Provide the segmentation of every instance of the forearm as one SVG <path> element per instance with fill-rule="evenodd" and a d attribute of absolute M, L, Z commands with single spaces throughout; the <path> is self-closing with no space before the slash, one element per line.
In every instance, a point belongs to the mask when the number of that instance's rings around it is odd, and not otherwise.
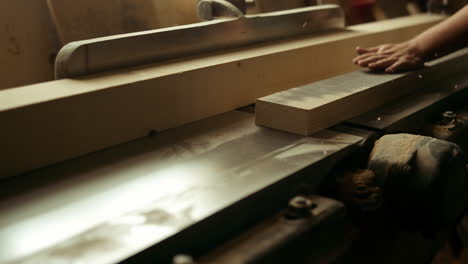
<path fill-rule="evenodd" d="M 468 45 L 468 5 L 446 20 L 422 33 L 410 41 L 422 52 L 423 56 L 429 60 L 449 53 Z"/>
<path fill-rule="evenodd" d="M 437 25 L 429 29 L 412 39 L 401 43 L 389 44 L 385 44 L 374 47 L 366 48 L 357 47 L 356 51 L 359 55 L 352 61 L 356 64 L 362 67 L 366 67 L 373 70 L 384 70 L 391 73 L 407 70 L 411 70 L 423 67 L 425 62 L 447 54 L 464 47 L 468 46 L 468 4 L 456 14 Z"/>

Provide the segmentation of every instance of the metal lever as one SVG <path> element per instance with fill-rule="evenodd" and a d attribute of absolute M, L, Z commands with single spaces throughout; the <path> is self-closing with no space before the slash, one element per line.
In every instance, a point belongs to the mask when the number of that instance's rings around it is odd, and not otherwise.
<path fill-rule="evenodd" d="M 200 0 L 197 7 L 199 18 L 206 21 L 212 20 L 216 18 L 223 17 L 228 17 L 233 18 L 240 17 L 244 15 L 246 11 L 246 4 L 244 0 L 239 1 L 239 0 L 233 2 L 225 0 Z"/>

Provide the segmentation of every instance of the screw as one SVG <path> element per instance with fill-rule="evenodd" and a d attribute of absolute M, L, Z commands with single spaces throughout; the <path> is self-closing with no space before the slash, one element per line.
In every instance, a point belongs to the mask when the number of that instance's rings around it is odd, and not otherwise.
<path fill-rule="evenodd" d="M 313 203 L 311 200 L 306 197 L 302 196 L 297 196 L 295 197 L 289 201 L 289 208 L 287 215 L 288 219 L 296 219 L 304 217 L 310 215 L 310 210 L 316 208 L 317 204 Z"/>
<path fill-rule="evenodd" d="M 180 255 L 176 255 L 173 259 L 173 264 L 195 264 L 195 263 L 194 259 L 190 256 L 189 255 L 179 254 Z"/>
<path fill-rule="evenodd" d="M 408 165 L 404 165 L 406 166 L 403 166 L 402 170 L 402 174 L 408 176 L 412 174 L 413 170 L 412 166 Z"/>
<path fill-rule="evenodd" d="M 455 113 L 451 111 L 447 111 L 442 114 L 442 119 L 443 117 L 442 122 L 444 124 L 449 124 L 456 120 L 457 116 L 456 113 Z"/>

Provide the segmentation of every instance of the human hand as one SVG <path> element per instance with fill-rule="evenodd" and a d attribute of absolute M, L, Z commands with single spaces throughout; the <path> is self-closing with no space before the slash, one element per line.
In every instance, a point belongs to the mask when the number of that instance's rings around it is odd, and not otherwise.
<path fill-rule="evenodd" d="M 410 41 L 396 44 L 386 44 L 375 47 L 367 48 L 356 47 L 356 51 L 359 55 L 352 62 L 362 67 L 366 67 L 373 70 L 384 70 L 389 73 L 393 73 L 403 71 L 416 69 L 424 66 L 425 57 L 422 51 L 417 46 Z"/>

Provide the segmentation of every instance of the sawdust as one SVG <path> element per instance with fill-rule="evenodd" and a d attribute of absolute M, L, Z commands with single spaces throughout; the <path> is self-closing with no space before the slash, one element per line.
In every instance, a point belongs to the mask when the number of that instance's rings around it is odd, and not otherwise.
<path fill-rule="evenodd" d="M 374 149 L 371 154 L 371 157 L 374 158 L 378 155 L 381 160 L 390 160 L 394 161 L 396 158 L 396 164 L 408 164 L 413 157 L 416 146 L 420 141 L 423 137 L 419 136 L 409 135 L 399 135 L 400 137 L 396 143 L 394 140 L 385 140 L 381 139 L 376 142 Z"/>

